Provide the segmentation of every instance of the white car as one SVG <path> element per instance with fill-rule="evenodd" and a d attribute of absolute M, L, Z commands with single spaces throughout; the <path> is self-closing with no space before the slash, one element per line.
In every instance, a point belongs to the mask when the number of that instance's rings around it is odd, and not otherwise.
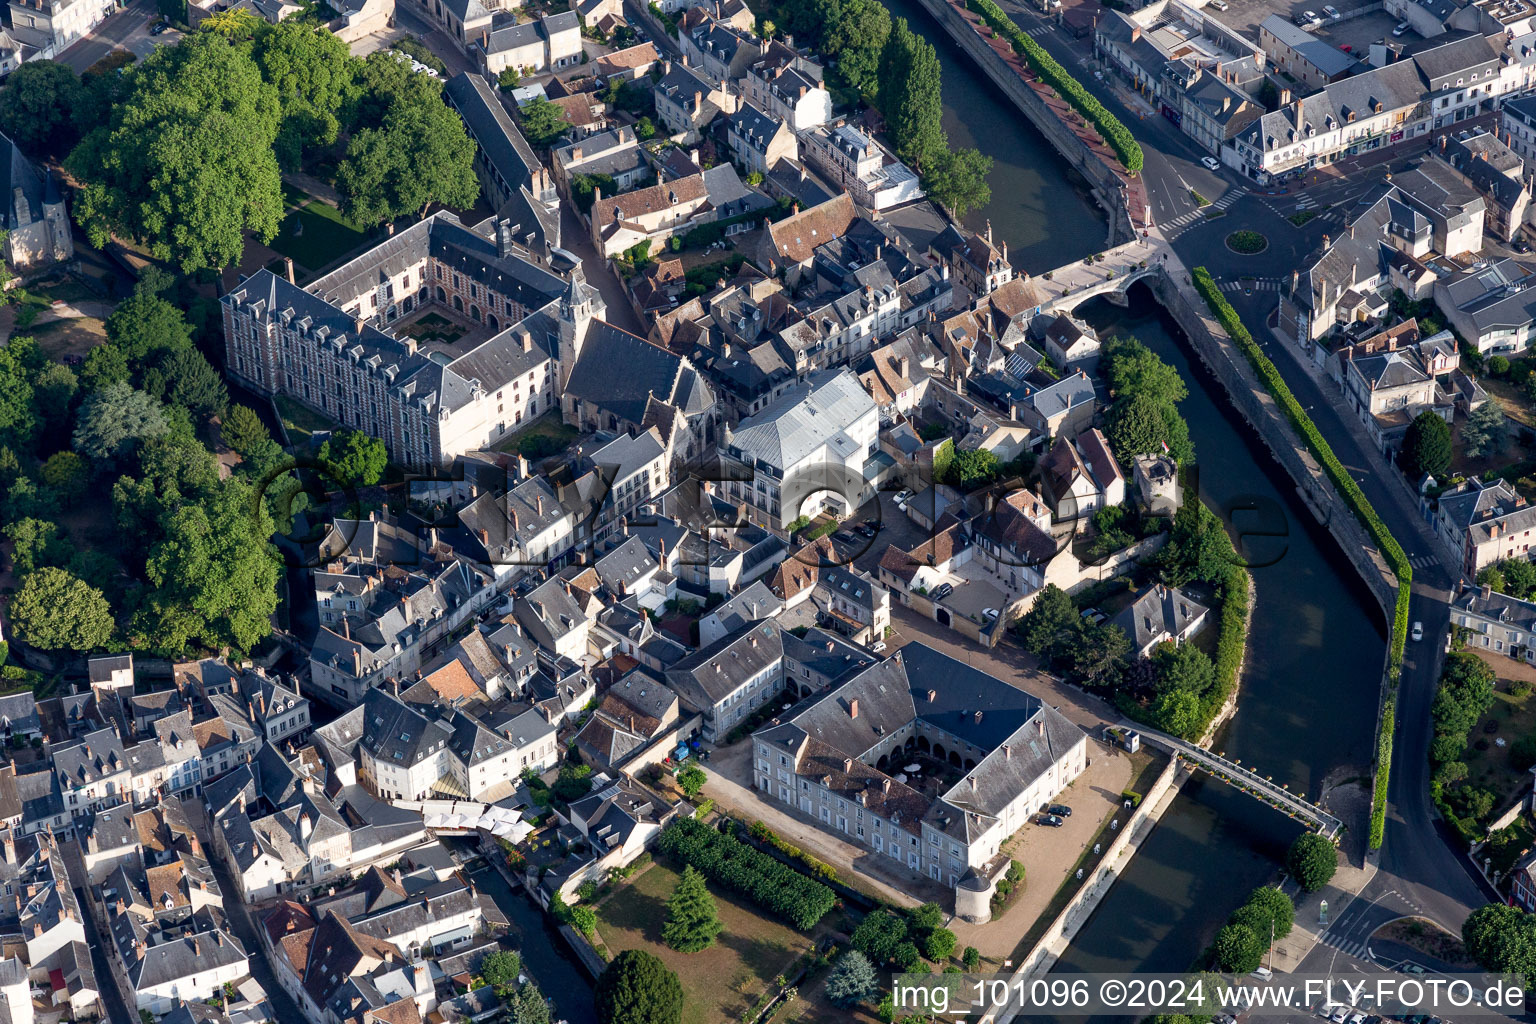
<path fill-rule="evenodd" d="M 1408 21 L 1404 21 L 1395 26 L 1391 34 L 1395 37 L 1400 37 L 1407 33 L 1411 27 Z"/>
<path fill-rule="evenodd" d="M 999 611 L 994 608 L 985 608 L 982 613 L 985 618 L 989 620 L 994 620 L 999 617 Z"/>
<path fill-rule="evenodd" d="M 1422 640 L 1424 631 L 1422 622 L 1417 621 L 1413 623 L 1411 635 L 1413 641 L 1417 642 Z"/>
<path fill-rule="evenodd" d="M 1218 11 L 1224 12 L 1228 10 L 1230 5 L 1224 0 L 1210 0 L 1209 6 Z"/>
<path fill-rule="evenodd" d="M 871 646 L 871 650 L 876 653 L 884 652 L 887 648 L 887 645 L 885 641 L 881 640 L 882 641 L 877 641 Z"/>
<path fill-rule="evenodd" d="M 1200 159 L 1201 164 L 1209 170 L 1213 172 L 1218 172 L 1221 166 L 1219 161 L 1213 157 L 1209 156 L 1205 156 Z"/>
<path fill-rule="evenodd" d="M 1301 15 L 1300 24 L 1304 26 L 1316 25 L 1320 20 L 1318 13 L 1308 10 Z"/>
<path fill-rule="evenodd" d="M 1324 5 L 1322 9 L 1323 14 L 1328 18 L 1335 21 L 1339 20 L 1341 15 L 1338 9 L 1331 5 Z"/>

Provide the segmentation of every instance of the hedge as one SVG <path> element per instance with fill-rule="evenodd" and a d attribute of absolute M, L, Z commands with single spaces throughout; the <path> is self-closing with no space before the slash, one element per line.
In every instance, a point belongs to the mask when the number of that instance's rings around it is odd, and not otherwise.
<path fill-rule="evenodd" d="M 1353 477 L 1349 474 L 1291 391 L 1272 361 L 1262 352 L 1205 267 L 1195 267 L 1191 278 L 1212 312 L 1245 356 L 1358 520 L 1362 523 L 1399 581 L 1390 640 L 1387 675 L 1391 685 L 1396 686 L 1401 672 L 1408 627 L 1412 568 L 1403 549 L 1374 510 Z M 1396 710 L 1390 694 L 1383 706 L 1383 738 L 1379 744 L 1372 818 L 1371 849 L 1379 848 L 1383 839 L 1387 785 L 1389 776 L 1392 739 L 1388 715 Z"/>
<path fill-rule="evenodd" d="M 1393 738 L 1395 723 L 1395 695 L 1388 694 L 1383 703 L 1378 741 L 1377 760 L 1369 838 L 1370 849 L 1380 849 L 1383 844 L 1388 787 L 1393 749 Z"/>
<path fill-rule="evenodd" d="M 835 906 L 836 896 L 830 888 L 805 876 L 770 856 L 755 849 L 732 836 L 721 833 L 692 818 L 678 818 L 659 836 L 659 850 L 700 871 L 711 881 L 733 891 L 786 921 L 801 932 L 808 931 Z"/>
<path fill-rule="evenodd" d="M 981 15 L 994 32 L 1009 40 L 1015 51 L 1024 58 L 1039 77 L 1052 88 L 1094 127 L 1115 152 L 1119 160 L 1129 173 L 1138 174 L 1143 166 L 1144 158 L 1142 149 L 1128 128 L 1079 82 L 1066 71 L 1043 47 L 1014 24 L 993 0 L 966 0 L 967 8 Z"/>

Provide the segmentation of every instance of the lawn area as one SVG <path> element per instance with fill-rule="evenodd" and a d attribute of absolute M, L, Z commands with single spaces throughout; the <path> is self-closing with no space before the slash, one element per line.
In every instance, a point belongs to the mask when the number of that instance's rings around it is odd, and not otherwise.
<path fill-rule="evenodd" d="M 1528 771 L 1515 769 L 1510 762 L 1511 749 L 1520 738 L 1536 731 L 1536 696 L 1517 697 L 1509 692 L 1510 676 L 1499 662 L 1508 661 L 1499 656 L 1484 659 L 1500 676 L 1492 706 L 1470 733 L 1466 750 L 1462 756 L 1469 775 L 1460 786 L 1484 788 L 1494 794 L 1494 814 L 1508 806 L 1517 793 L 1530 787 L 1531 777 Z"/>
<path fill-rule="evenodd" d="M 681 1024 L 711 1024 L 737 1020 L 775 980 L 812 947 L 813 937 L 803 935 L 714 890 L 724 930 L 713 947 L 696 953 L 679 953 L 665 946 L 659 937 L 666 918 L 666 903 L 679 879 L 679 873 L 658 862 L 597 905 L 598 935 L 611 954 L 630 948 L 644 949 L 663 960 L 680 978 L 686 997 Z"/>
<path fill-rule="evenodd" d="M 58 319 L 33 324 L 25 328 L 17 326 L 14 331 L 16 335 L 33 337 L 46 356 L 52 361 L 63 361 L 70 356 L 82 356 L 107 339 L 103 321 L 90 317 Z"/>
<path fill-rule="evenodd" d="M 363 245 L 367 239 L 367 233 L 359 226 L 347 220 L 338 209 L 284 183 L 285 212 L 279 231 L 270 244 L 272 249 L 293 259 L 298 265 L 311 272 L 320 270 Z"/>
<path fill-rule="evenodd" d="M 563 422 L 557 409 L 551 409 L 493 446 L 494 450 L 503 452 L 518 451 L 530 459 L 541 459 L 559 453 L 572 444 L 581 436 L 579 431 Z"/>
<path fill-rule="evenodd" d="M 295 446 L 308 445 L 312 434 L 337 430 L 339 425 L 316 411 L 287 396 L 279 395 L 274 397 L 274 401 L 290 441 Z"/>

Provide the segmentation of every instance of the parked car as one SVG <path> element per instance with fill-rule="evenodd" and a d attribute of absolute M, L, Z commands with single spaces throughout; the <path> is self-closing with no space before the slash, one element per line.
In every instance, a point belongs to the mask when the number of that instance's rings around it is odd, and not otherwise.
<path fill-rule="evenodd" d="M 1422 640 L 1424 631 L 1422 622 L 1416 621 L 1413 623 L 1411 637 L 1416 642 Z"/>
<path fill-rule="evenodd" d="M 1210 0 L 1209 6 L 1218 11 L 1224 12 L 1228 10 L 1230 5 L 1224 0 Z"/>
<path fill-rule="evenodd" d="M 875 518 L 869 518 L 863 521 L 863 525 L 877 532 L 886 528 L 882 520 Z"/>
<path fill-rule="evenodd" d="M 945 583 L 934 589 L 930 595 L 933 600 L 941 600 L 950 595 L 953 591 L 953 585 Z"/>
<path fill-rule="evenodd" d="M 1331 5 L 1324 5 L 1322 9 L 1324 15 L 1331 20 L 1336 21 L 1341 18 L 1340 11 L 1335 7 Z"/>
<path fill-rule="evenodd" d="M 1296 16 L 1295 20 L 1297 25 L 1304 28 L 1312 26 L 1316 24 L 1321 20 L 1315 11 L 1306 10 Z"/>
<path fill-rule="evenodd" d="M 1340 50 L 1347 54 L 1352 54 L 1353 49 L 1351 44 L 1345 44 L 1340 46 Z"/>
<path fill-rule="evenodd" d="M 151 35 L 157 36 L 167 31 L 170 27 L 168 22 L 161 20 L 156 23 L 150 30 Z"/>
<path fill-rule="evenodd" d="M 1036 824 L 1053 827 L 1061 827 L 1064 823 L 1060 817 L 1054 815 L 1042 813 L 1036 816 L 1034 820 Z"/>
<path fill-rule="evenodd" d="M 832 535 L 834 540 L 848 545 L 856 544 L 857 540 L 852 533 L 842 530 L 838 530 Z"/>
<path fill-rule="evenodd" d="M 868 526 L 861 524 L 853 528 L 854 532 L 867 539 L 873 539 L 876 535 L 876 531 Z"/>
<path fill-rule="evenodd" d="M 880 640 L 871 645 L 871 650 L 876 653 L 883 653 L 887 648 L 887 643 L 882 640 Z"/>
<path fill-rule="evenodd" d="M 1201 164 L 1211 171 L 1217 173 L 1220 169 L 1220 162 L 1213 157 L 1209 156 L 1205 156 L 1200 159 Z"/>
<path fill-rule="evenodd" d="M 1532 250 L 1531 244 L 1522 237 L 1514 239 L 1511 245 L 1515 252 L 1522 254 L 1529 254 Z"/>
<path fill-rule="evenodd" d="M 989 620 L 994 620 L 999 617 L 1000 613 L 996 608 L 984 608 L 982 615 Z"/>
<path fill-rule="evenodd" d="M 1329 1020 L 1337 1024 L 1342 1024 L 1347 1018 L 1350 1012 L 1350 1008 L 1345 1006 L 1335 1006 L 1329 1015 Z"/>
<path fill-rule="evenodd" d="M 1055 815 L 1063 818 L 1072 816 L 1072 807 L 1062 804 L 1054 804 L 1049 806 L 1047 810 L 1049 814 Z"/>
<path fill-rule="evenodd" d="M 1411 27 L 1408 21 L 1403 21 L 1394 27 L 1391 33 L 1393 37 L 1400 37 L 1407 33 Z"/>
<path fill-rule="evenodd" d="M 1348 1024 L 1363 1024 L 1366 1018 L 1366 1014 L 1360 1011 L 1356 1011 L 1349 1018 Z"/>

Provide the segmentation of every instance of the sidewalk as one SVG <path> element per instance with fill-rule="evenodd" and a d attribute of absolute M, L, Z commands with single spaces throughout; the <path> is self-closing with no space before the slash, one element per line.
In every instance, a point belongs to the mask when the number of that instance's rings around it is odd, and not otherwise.
<path fill-rule="evenodd" d="M 1321 941 L 1323 936 L 1346 908 L 1374 877 L 1377 871 L 1376 857 L 1367 857 L 1364 866 L 1357 868 L 1344 859 L 1329 885 L 1314 893 L 1304 893 L 1291 881 L 1283 889 L 1293 898 L 1296 908 L 1294 927 L 1287 937 L 1276 942 L 1273 953 L 1273 969 L 1279 972 L 1294 972 Z M 1325 899 L 1328 905 L 1328 925 L 1319 922 L 1321 906 Z"/>

